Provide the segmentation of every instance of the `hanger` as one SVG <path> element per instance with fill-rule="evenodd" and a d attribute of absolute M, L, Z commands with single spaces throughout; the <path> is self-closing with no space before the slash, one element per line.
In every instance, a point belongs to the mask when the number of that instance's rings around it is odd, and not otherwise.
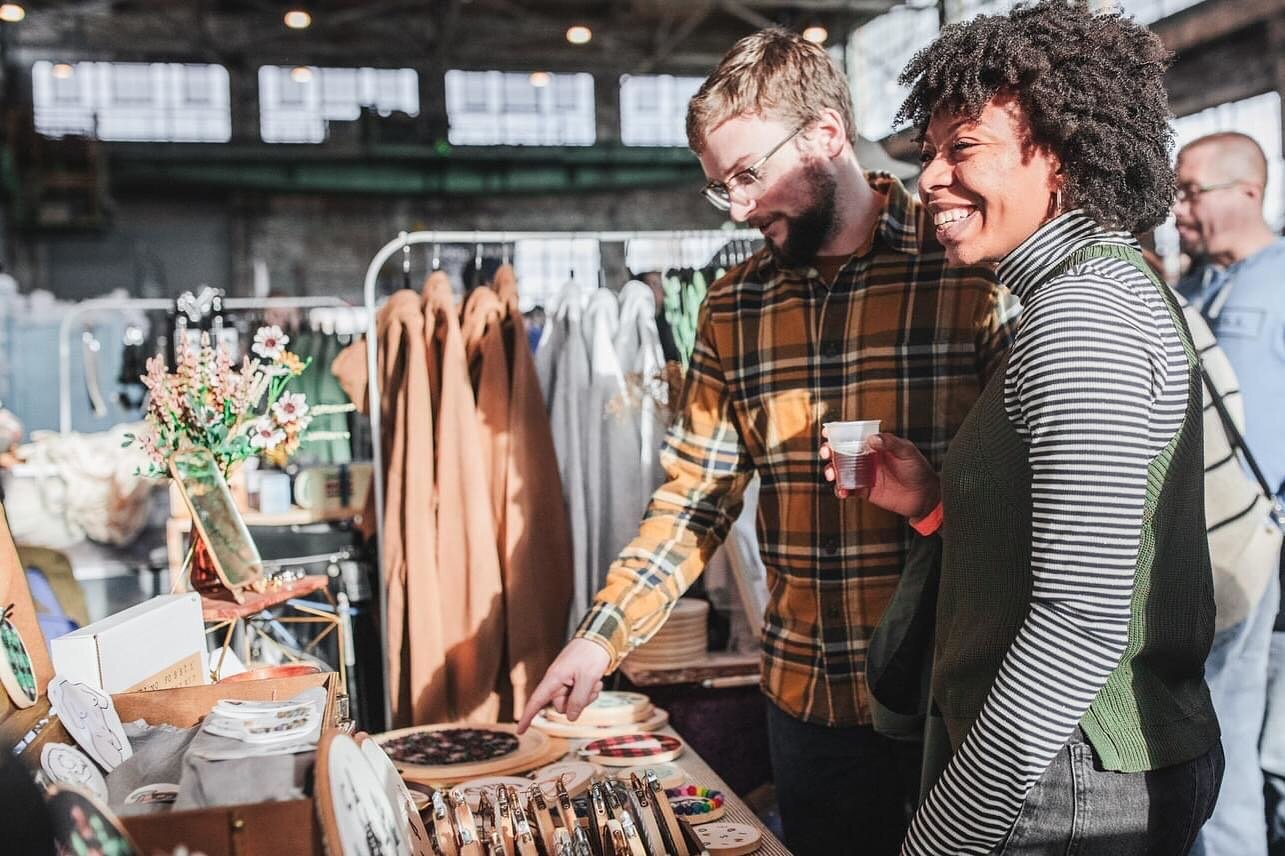
<path fill-rule="evenodd" d="M 399 234 L 402 244 L 402 289 L 411 289 L 412 285 L 410 275 L 410 246 L 407 240 L 408 236 L 407 232 L 403 230 Z"/>

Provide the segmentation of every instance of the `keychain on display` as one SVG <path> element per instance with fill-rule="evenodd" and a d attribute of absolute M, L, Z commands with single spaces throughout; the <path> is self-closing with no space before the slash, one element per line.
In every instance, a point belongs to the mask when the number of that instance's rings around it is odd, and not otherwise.
<path fill-rule="evenodd" d="M 546 800 L 540 785 L 536 784 L 531 786 L 528 790 L 527 814 L 533 825 L 546 854 L 555 854 L 555 832 L 556 828 Z"/>
<path fill-rule="evenodd" d="M 652 856 L 668 856 L 668 850 L 652 808 L 652 802 L 649 789 L 637 773 L 630 773 L 631 796 L 637 811 L 638 821 L 647 845 L 650 849 Z"/>
<path fill-rule="evenodd" d="M 434 791 L 431 796 L 433 811 L 431 834 L 435 850 L 443 856 L 459 856 L 453 825 L 450 819 L 449 809 L 441 791 Z"/>
<path fill-rule="evenodd" d="M 555 785 L 555 790 L 559 815 L 564 828 L 573 836 L 579 825 L 571 798 L 563 782 L 559 780 Z"/>
<path fill-rule="evenodd" d="M 620 821 L 628 851 L 628 856 L 648 856 L 639 832 L 628 810 L 621 808 Z"/>
<path fill-rule="evenodd" d="M 569 831 L 560 827 L 555 830 L 553 848 L 551 852 L 552 856 L 575 856 L 573 840 Z"/>
<path fill-rule="evenodd" d="M 479 823 L 479 831 L 483 840 L 489 841 L 493 833 L 498 832 L 495 809 L 488 794 L 484 791 L 479 795 L 478 806 L 474 814 Z"/>
<path fill-rule="evenodd" d="M 610 833 L 608 827 L 609 816 L 601 783 L 595 780 L 590 789 L 590 809 L 591 813 L 590 836 L 595 842 L 599 852 L 606 853 L 610 845 Z"/>
<path fill-rule="evenodd" d="M 573 834 L 574 852 L 575 856 L 594 856 L 594 852 L 589 837 L 583 828 L 577 826 Z"/>
<path fill-rule="evenodd" d="M 509 852 L 505 848 L 502 838 L 498 832 L 493 832 L 486 838 L 487 844 L 486 856 L 510 856 Z"/>
<path fill-rule="evenodd" d="M 506 850 L 512 852 L 515 848 L 514 824 L 512 811 L 507 788 L 503 785 L 496 787 L 496 809 L 495 813 L 496 829 L 502 837 Z"/>
<path fill-rule="evenodd" d="M 509 797 L 513 818 L 515 847 L 517 856 L 540 856 L 534 833 L 523 809 L 516 789 L 511 789 Z"/>
<path fill-rule="evenodd" d="M 646 770 L 645 775 L 647 785 L 651 792 L 653 807 L 663 834 L 667 838 L 670 851 L 674 856 L 692 856 L 683 837 L 679 822 L 673 812 L 663 788 L 655 774 L 651 770 Z"/>
<path fill-rule="evenodd" d="M 464 793 L 459 788 L 455 788 L 450 791 L 449 796 L 455 822 L 455 830 L 459 856 L 484 856 L 482 847 L 477 832 L 476 824 Z"/>
<path fill-rule="evenodd" d="M 615 845 L 618 838 L 622 845 L 625 841 L 623 829 L 619 819 L 619 812 L 621 807 L 609 783 L 604 783 L 602 788 L 608 820 L 607 826 L 613 847 L 619 856 L 628 856 L 628 852 Z"/>

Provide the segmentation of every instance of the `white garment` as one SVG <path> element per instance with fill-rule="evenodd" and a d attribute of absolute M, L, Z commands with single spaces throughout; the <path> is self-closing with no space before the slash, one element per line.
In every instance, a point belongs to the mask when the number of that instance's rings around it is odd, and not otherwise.
<path fill-rule="evenodd" d="M 630 393 L 630 406 L 635 409 L 633 421 L 639 428 L 640 478 L 634 482 L 637 516 L 641 516 L 655 488 L 664 482 L 665 476 L 659 454 L 669 414 L 668 403 L 668 387 L 664 377 L 665 360 L 655 319 L 656 309 L 654 293 L 648 285 L 635 280 L 625 284 L 620 293 L 620 330 L 616 344 L 617 353 Z"/>
<path fill-rule="evenodd" d="M 636 532 L 641 514 L 636 501 L 640 457 L 638 423 L 628 403 L 629 394 L 616 349 L 616 342 L 619 331 L 619 305 L 616 295 L 601 287 L 593 293 L 585 310 L 583 331 L 589 351 L 590 377 L 585 418 L 586 504 L 589 528 L 590 590 L 595 593 L 605 583 L 607 569 Z"/>
<path fill-rule="evenodd" d="M 568 629 L 573 630 L 587 610 L 596 588 L 591 588 L 588 515 L 586 505 L 585 427 L 587 416 L 586 396 L 590 385 L 589 358 L 582 329 L 582 313 L 579 284 L 570 281 L 563 289 L 556 309 L 547 321 L 536 356 L 537 373 L 549 412 L 552 433 L 572 537 L 574 589 Z"/>

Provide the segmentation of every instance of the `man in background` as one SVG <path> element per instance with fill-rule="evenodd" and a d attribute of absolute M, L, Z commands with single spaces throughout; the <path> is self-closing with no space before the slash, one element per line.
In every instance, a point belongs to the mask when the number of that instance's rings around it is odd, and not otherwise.
<path fill-rule="evenodd" d="M 1244 407 L 1244 440 L 1276 496 L 1281 497 L 1285 473 L 1285 242 L 1274 234 L 1263 216 L 1268 167 L 1262 149 L 1247 135 L 1227 132 L 1201 137 L 1180 150 L 1176 169 L 1178 186 L 1175 217 L 1182 250 L 1194 259 L 1192 269 L 1176 288 L 1204 316 L 1238 379 Z M 1225 663 L 1218 660 L 1219 642 L 1211 654 L 1211 682 L 1227 749 L 1227 770 L 1216 810 L 1202 834 L 1197 851 L 1212 854 L 1285 853 L 1285 618 L 1278 615 L 1279 583 L 1274 580 L 1251 605 L 1244 621 L 1222 632 Z M 1259 823 L 1258 776 L 1251 757 L 1236 748 L 1260 735 L 1258 759 L 1265 782 L 1268 851 L 1264 850 Z"/>

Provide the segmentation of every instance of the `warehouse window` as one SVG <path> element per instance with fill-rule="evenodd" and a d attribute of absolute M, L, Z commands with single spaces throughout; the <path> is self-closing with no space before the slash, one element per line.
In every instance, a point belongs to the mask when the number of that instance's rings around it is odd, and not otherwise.
<path fill-rule="evenodd" d="M 580 288 L 571 290 L 582 298 L 598 286 L 601 263 L 600 244 L 594 239 L 571 238 L 564 240 L 518 240 L 514 242 L 513 266 L 519 285 L 519 307 L 524 312 L 541 305 L 550 312 L 555 307 L 566 285 L 573 282 Z"/>
<path fill-rule="evenodd" d="M 593 76 L 585 73 L 563 74 L 449 70 L 445 78 L 447 111 L 450 125 L 449 140 L 453 145 L 592 145 L 596 139 Z"/>
<path fill-rule="evenodd" d="M 703 82 L 702 77 L 678 77 L 667 75 L 623 75 L 620 80 L 621 139 L 625 145 L 642 146 L 687 146 L 685 125 L 688 102 Z"/>
<path fill-rule="evenodd" d="M 268 143 L 322 143 L 328 137 L 328 122 L 358 120 L 363 108 L 370 108 L 385 116 L 398 112 L 411 116 L 419 114 L 419 93 L 418 74 L 412 69 L 336 68 L 265 66 L 259 68 L 260 137 Z"/>
<path fill-rule="evenodd" d="M 33 102 L 36 131 L 46 137 L 82 136 L 109 141 L 181 142 L 227 142 L 231 135 L 229 76 L 224 66 L 209 64 L 88 62 L 71 64 L 38 61 L 32 65 Z"/>

